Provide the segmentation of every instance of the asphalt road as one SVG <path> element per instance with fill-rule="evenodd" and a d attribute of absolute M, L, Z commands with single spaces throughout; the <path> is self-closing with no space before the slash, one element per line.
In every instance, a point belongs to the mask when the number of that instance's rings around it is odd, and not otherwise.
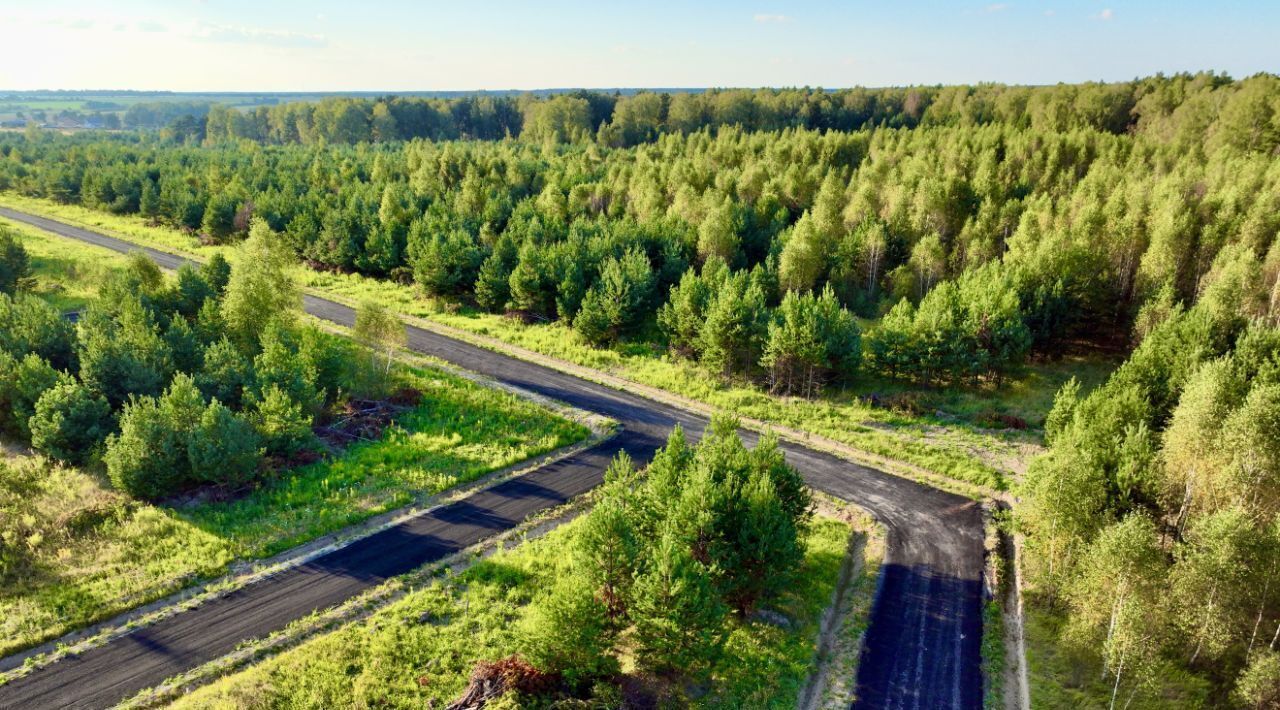
<path fill-rule="evenodd" d="M 693 437 L 700 435 L 706 418 L 635 395 L 410 326 L 409 347 L 470 370 L 613 418 L 621 424 L 622 433 L 602 445 L 494 487 L 258 583 L 0 687 L 0 708 L 105 707 L 178 673 L 226 654 L 242 641 L 266 635 L 315 610 L 329 607 L 371 586 L 517 524 L 532 512 L 560 503 L 599 484 L 608 461 L 621 449 L 640 462 L 648 461 L 677 422 Z M 856 708 L 980 708 L 983 688 L 980 661 L 983 551 L 981 513 L 976 502 L 785 441 L 785 454 L 813 488 L 864 507 L 888 528 L 886 557 L 859 668 Z M 0 216 L 121 252 L 138 251 L 137 245 L 56 221 L 0 207 Z M 345 305 L 308 295 L 303 302 L 308 313 L 344 325 L 352 324 L 355 312 Z M 186 260 L 157 250 L 143 250 L 163 267 L 176 268 Z"/>

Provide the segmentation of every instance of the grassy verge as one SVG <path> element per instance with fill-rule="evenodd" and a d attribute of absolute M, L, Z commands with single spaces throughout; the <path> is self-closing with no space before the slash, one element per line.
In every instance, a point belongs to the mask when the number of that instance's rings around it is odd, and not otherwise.
<path fill-rule="evenodd" d="M 865 514 L 858 512 L 846 504 L 828 499 L 861 536 L 861 549 L 854 548 L 855 554 L 860 553 L 861 559 L 856 561 L 854 575 L 845 591 L 844 604 L 836 611 L 841 615 L 825 656 L 818 661 L 824 664 L 821 693 L 808 707 L 826 710 L 845 710 L 856 698 L 856 683 L 864 636 L 870 621 L 870 614 L 877 590 L 879 575 L 885 552 L 885 531 Z"/>
<path fill-rule="evenodd" d="M 457 696 L 466 685 L 469 672 L 477 661 L 507 656 L 519 649 L 518 627 L 532 599 L 560 572 L 568 556 L 565 551 L 579 527 L 571 522 L 544 537 L 498 553 L 454 577 L 435 581 L 409 594 L 361 622 L 307 642 L 243 672 L 228 677 L 184 697 L 176 706 L 185 708 L 260 707 L 440 707 Z M 774 607 L 793 621 L 789 629 L 755 621 L 733 624 L 723 658 L 697 702 L 700 707 L 736 708 L 794 707 L 796 694 L 813 666 L 815 637 L 823 609 L 830 599 L 847 546 L 849 524 L 830 518 L 818 518 L 807 540 L 807 550 L 799 579 Z"/>
<path fill-rule="evenodd" d="M 984 708 L 991 710 L 998 710 L 1004 706 L 1006 654 L 1005 642 L 1004 611 L 998 599 L 992 599 L 985 602 L 983 614 L 983 637 L 981 651 L 984 681 Z"/>
<path fill-rule="evenodd" d="M 1083 649 L 1063 642 L 1062 636 L 1066 619 L 1065 615 L 1048 607 L 1029 593 L 1025 599 L 1025 639 L 1030 685 L 1031 707 L 1037 708 L 1109 708 L 1114 677 L 1102 678 L 1099 673 L 1101 662 L 1095 651 Z M 1195 708 L 1209 705 L 1209 683 L 1184 671 L 1170 670 L 1155 687 L 1139 692 L 1129 701 L 1130 686 L 1123 687 L 1116 707 L 1127 707 L 1131 710 L 1155 710 L 1169 708 Z"/>
<path fill-rule="evenodd" d="M 125 257 L 109 250 L 95 248 L 62 238 L 32 227 L 0 217 L 0 225 L 15 233 L 29 255 L 36 286 L 33 292 L 63 311 L 80 309 L 94 297 L 107 274 L 118 265 L 125 263 Z"/>
<path fill-rule="evenodd" d="M 527 401 L 430 367 L 403 367 L 398 376 L 425 394 L 421 404 L 400 416 L 378 441 L 358 443 L 335 458 L 284 472 L 257 489 L 229 502 L 188 502 L 176 507 L 146 504 L 114 492 L 99 471 L 62 467 L 15 452 L 0 459 L 0 534 L 7 536 L 2 547 L 21 551 L 18 570 L 0 586 L 0 656 L 24 649 L 160 598 L 192 584 L 225 574 L 233 560 L 265 557 L 587 437 L 588 430 Z M 40 293 L 64 308 L 78 307 L 94 295 L 98 281 L 126 258 L 114 252 L 20 227 L 18 232 L 31 257 Z"/>
<path fill-rule="evenodd" d="M 857 385 L 815 401 L 777 398 L 748 383 L 724 383 L 695 364 L 676 360 L 645 345 L 629 344 L 610 349 L 588 347 L 562 324 L 524 325 L 495 315 L 450 307 L 419 298 L 412 287 L 354 275 L 302 270 L 300 277 L 308 287 L 348 301 L 373 298 L 406 315 L 427 319 L 699 401 L 716 409 L 820 435 L 876 455 L 901 460 L 962 482 L 989 490 L 1004 490 L 1009 476 L 1020 472 L 1028 455 L 1036 450 L 1039 438 L 1035 432 L 1061 383 L 1076 375 L 1088 387 L 1103 380 L 1115 363 L 1098 358 L 1070 358 L 1052 363 L 1035 363 L 998 387 L 938 390 L 922 390 L 872 377 L 861 378 Z M 0 193 L 0 204 L 97 229 L 148 246 L 205 257 L 228 248 L 201 246 L 194 238 L 172 229 L 150 226 L 138 218 L 117 216 L 9 193 Z M 910 394 L 908 412 L 867 406 L 860 397 L 870 394 Z M 1000 414 L 1021 418 L 1034 428 L 1029 432 L 1001 431 L 983 428 Z"/>
<path fill-rule="evenodd" d="M 522 400 L 434 370 L 413 370 L 407 377 L 426 394 L 420 405 L 400 418 L 379 441 L 359 443 L 335 458 L 289 471 L 239 499 L 173 507 L 140 503 L 112 491 L 99 472 L 59 467 L 17 455 L 9 459 L 0 512 L 20 522 L 27 556 L 24 573 L 0 590 L 0 656 L 28 647 L 225 573 L 233 560 L 265 557 L 524 460 L 584 438 L 588 431 Z"/>

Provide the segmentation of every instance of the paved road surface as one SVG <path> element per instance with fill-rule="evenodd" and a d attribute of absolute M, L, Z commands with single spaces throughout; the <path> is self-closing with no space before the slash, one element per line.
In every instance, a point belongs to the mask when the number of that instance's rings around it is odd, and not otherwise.
<path fill-rule="evenodd" d="M 647 461 L 677 422 L 692 436 L 700 435 L 706 419 L 676 408 L 410 326 L 408 346 L 483 375 L 611 417 L 621 423 L 622 432 L 606 443 L 464 499 L 278 575 L 0 687 L 0 708 L 105 707 L 178 673 L 224 655 L 242 641 L 263 636 L 312 611 L 328 607 L 367 588 L 517 524 L 532 512 L 560 503 L 597 485 L 610 458 L 623 449 L 639 462 Z M 888 548 L 857 680 L 859 708 L 931 709 L 981 707 L 982 683 L 980 667 L 982 538 L 980 507 L 972 501 L 784 441 L 785 454 L 813 488 L 865 507 L 888 528 Z M 0 216 L 121 252 L 138 250 L 130 243 L 48 219 L 0 208 Z M 309 295 L 303 305 L 310 314 L 351 326 L 355 313 L 347 306 Z M 146 254 L 166 268 L 179 267 L 185 259 L 148 248 Z"/>

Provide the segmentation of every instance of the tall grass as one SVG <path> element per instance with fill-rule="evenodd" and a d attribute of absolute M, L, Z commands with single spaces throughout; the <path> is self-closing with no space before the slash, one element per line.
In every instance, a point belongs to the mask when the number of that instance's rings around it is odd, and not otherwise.
<path fill-rule="evenodd" d="M 283 472 L 258 489 L 232 501 L 155 505 L 128 499 L 112 491 L 100 472 L 60 467 L 35 459 L 11 455 L 0 488 L 0 529 L 14 527 L 28 558 L 22 570 L 0 584 L 0 656 L 28 647 L 227 572 L 233 560 L 265 557 L 534 456 L 585 438 L 587 430 L 530 403 L 438 371 L 415 370 L 410 380 L 427 394 L 421 404 L 390 427 L 380 441 L 360 443 L 334 459 Z"/>
<path fill-rule="evenodd" d="M 227 572 L 234 560 L 267 557 L 301 543 L 478 478 L 486 474 L 585 438 L 588 430 L 530 402 L 433 368 L 401 367 L 395 376 L 425 394 L 420 404 L 398 417 L 378 441 L 357 443 L 331 459 L 279 473 L 258 488 L 232 500 L 213 502 L 194 499 L 165 506 L 135 501 L 113 491 L 100 470 L 67 468 L 11 451 L 0 457 L 0 656 L 40 643 Z M 78 307 L 91 298 L 103 277 L 125 260 L 121 254 L 20 227 L 20 239 L 31 255 L 39 293 L 64 307 Z"/>
<path fill-rule="evenodd" d="M 1065 638 L 1067 616 L 1062 611 L 1051 607 L 1031 594 L 1024 605 L 1024 634 L 1030 684 L 1031 706 L 1035 708 L 1108 708 L 1111 700 L 1113 676 L 1102 678 L 1096 671 L 1102 664 L 1096 649 L 1084 649 Z M 1209 707 L 1209 683 L 1184 671 L 1168 666 L 1160 671 L 1159 685 L 1138 691 L 1128 702 L 1129 689 L 1124 689 L 1116 707 L 1125 706 L 1133 710 L 1156 710 L 1168 708 L 1190 708 Z"/>

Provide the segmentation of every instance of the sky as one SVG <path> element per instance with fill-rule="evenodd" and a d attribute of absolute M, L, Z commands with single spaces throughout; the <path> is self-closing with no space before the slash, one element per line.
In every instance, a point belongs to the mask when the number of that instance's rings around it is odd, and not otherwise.
<path fill-rule="evenodd" d="M 191 91 L 378 91 L 642 87 L 875 86 L 996 82 L 1027 84 L 1130 79 L 1159 72 L 1216 70 L 1241 78 L 1260 71 L 1280 72 L 1280 3 L 1275 0 L 1056 0 L 979 2 L 762 0 L 755 2 L 708 0 L 622 2 L 610 0 L 301 1 L 289 0 L 0 0 L 0 89 L 125 89 Z"/>

